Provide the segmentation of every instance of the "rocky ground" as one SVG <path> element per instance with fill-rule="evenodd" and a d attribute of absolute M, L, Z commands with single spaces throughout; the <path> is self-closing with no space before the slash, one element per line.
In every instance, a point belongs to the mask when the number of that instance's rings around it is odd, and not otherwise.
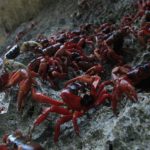
<path fill-rule="evenodd" d="M 78 123 L 80 127 L 80 136 L 76 135 L 71 122 L 64 124 L 61 128 L 61 134 L 58 142 L 56 145 L 53 141 L 54 130 L 53 129 L 55 123 L 53 121 L 57 116 L 50 114 L 48 119 L 33 132 L 33 139 L 43 145 L 46 150 L 68 150 L 72 149 L 74 150 L 78 149 L 89 150 L 146 150 L 150 149 L 150 96 L 149 91 L 144 91 L 137 88 L 139 103 L 133 103 L 126 98 L 123 98 L 119 108 L 119 114 L 117 117 L 113 114 L 110 105 L 99 106 L 97 109 L 92 109 L 84 116 L 79 119 Z M 53 33 L 64 30 L 75 29 L 82 23 L 100 23 L 108 21 L 118 24 L 122 16 L 130 12 L 134 12 L 133 4 L 134 0 L 86 0 L 88 1 L 80 0 L 57 0 L 59 1 L 52 0 L 50 4 L 43 9 L 41 11 L 33 20 L 37 23 L 35 27 L 21 39 L 20 43 L 23 41 L 34 39 L 37 35 L 42 34 L 49 36 Z M 0 114 L 0 141 L 3 134 L 6 133 L 11 133 L 19 128 L 25 133 L 27 133 L 30 125 L 32 125 L 33 121 L 41 111 L 41 109 L 46 105 L 40 105 L 31 100 L 30 95 L 28 96 L 25 108 L 23 114 L 18 113 L 16 109 L 16 100 L 18 87 L 14 87 L 5 93 L 1 93 L 1 98 L 10 102 L 8 112 L 4 114 Z M 146 61 L 149 61 L 150 57 L 149 48 L 143 49 L 136 40 L 126 42 L 132 45 L 129 49 L 133 50 L 130 52 L 132 57 L 129 64 L 133 65 L 140 64 Z M 7 36 L 1 43 L 1 55 L 2 57 L 8 45 L 14 45 L 14 40 L 17 33 L 27 28 L 30 22 L 24 22 Z M 47 86 L 42 85 L 41 88 L 43 92 L 56 99 L 60 99 L 59 95 L 60 91 L 49 90 Z M 18 60 L 23 58 L 24 60 L 28 59 L 28 56 L 23 56 L 18 58 Z"/>

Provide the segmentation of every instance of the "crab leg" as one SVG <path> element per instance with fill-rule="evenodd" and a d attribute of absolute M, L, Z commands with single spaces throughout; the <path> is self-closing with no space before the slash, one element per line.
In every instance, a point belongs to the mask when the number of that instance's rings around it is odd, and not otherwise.
<path fill-rule="evenodd" d="M 121 89 L 122 93 L 125 93 L 129 99 L 133 101 L 137 101 L 138 99 L 137 94 L 133 86 L 126 80 L 121 80 L 120 83 L 120 91 Z"/>
<path fill-rule="evenodd" d="M 21 70 L 20 70 L 16 72 L 11 76 L 7 85 L 7 87 L 9 87 L 16 84 L 24 78 L 27 77 L 27 72 L 23 69 Z"/>
<path fill-rule="evenodd" d="M 39 114 L 39 116 L 34 122 L 34 126 L 36 126 L 43 122 L 47 117 L 50 112 L 54 112 L 58 114 L 67 115 L 72 115 L 72 113 L 67 109 L 57 106 L 51 106 L 53 107 L 46 108 L 40 116 Z"/>
<path fill-rule="evenodd" d="M 112 95 L 110 94 L 104 89 L 105 90 L 101 91 L 100 95 L 99 95 L 97 100 L 95 104 L 97 106 L 103 104 L 106 99 L 110 99 L 111 101 Z"/>
<path fill-rule="evenodd" d="M 79 127 L 77 123 L 77 119 L 83 115 L 85 113 L 81 112 L 77 112 L 79 111 L 75 112 L 73 115 L 73 118 L 72 119 L 75 131 L 78 136 L 79 134 L 80 130 L 79 132 Z"/>
<path fill-rule="evenodd" d="M 64 116 L 58 119 L 55 126 L 55 131 L 54 140 L 55 144 L 58 140 L 58 139 L 60 132 L 60 126 L 66 122 L 70 121 L 72 119 L 72 115 L 66 115 L 68 116 Z"/>
<path fill-rule="evenodd" d="M 117 105 L 118 101 L 118 98 L 115 98 L 116 94 L 115 97 L 113 94 L 112 96 L 112 100 L 111 105 L 113 113 L 116 114 Z"/>
<path fill-rule="evenodd" d="M 32 98 L 37 101 L 43 103 L 48 103 L 52 105 L 61 106 L 59 105 L 64 105 L 64 103 L 60 101 L 58 101 L 46 96 L 43 94 L 39 92 L 36 92 L 34 88 L 32 88 Z"/>
<path fill-rule="evenodd" d="M 55 112 L 55 113 L 64 115 L 66 115 L 58 119 L 56 124 L 55 127 L 55 132 L 54 141 L 57 142 L 58 140 L 58 139 L 60 132 L 60 128 L 61 124 L 65 123 L 66 122 L 71 120 L 72 118 L 72 114 L 68 109 L 62 108 L 58 106 L 53 106 L 49 108 L 46 108 L 43 112 L 34 122 L 32 130 L 36 127 L 34 126 L 37 126 L 43 122 L 48 116 L 50 112 Z"/>
<path fill-rule="evenodd" d="M 101 78 L 100 77 L 95 75 L 96 76 L 91 76 L 87 74 L 79 76 L 78 76 L 72 79 L 71 79 L 65 83 L 65 87 L 69 84 L 70 84 L 76 81 L 84 82 L 88 84 L 92 84 L 95 88 L 97 87 L 99 82 L 100 82 Z"/>
<path fill-rule="evenodd" d="M 84 46 L 85 42 L 85 38 L 81 38 L 77 44 L 78 49 L 79 48 L 82 48 Z"/>
<path fill-rule="evenodd" d="M 57 71 L 53 71 L 52 73 L 53 77 L 56 77 L 62 79 L 66 76 L 66 73 L 62 73 Z"/>
<path fill-rule="evenodd" d="M 21 110 L 24 106 L 25 101 L 25 97 L 28 93 L 30 89 L 31 85 L 31 81 L 30 83 L 29 79 L 28 79 L 21 81 L 19 85 L 20 89 L 19 87 L 19 92 L 17 98 L 17 103 L 18 111 L 22 111 Z"/>
<path fill-rule="evenodd" d="M 38 118 L 34 121 L 33 125 L 33 129 L 36 125 L 37 126 L 43 122 L 48 116 L 49 114 L 49 109 L 51 108 L 46 108 L 42 113 L 42 114 L 38 116 Z"/>
<path fill-rule="evenodd" d="M 103 90 L 105 86 L 112 84 L 114 84 L 113 81 L 109 80 L 108 81 L 104 81 L 103 84 L 102 82 L 98 88 L 98 90 L 97 94 L 99 95 L 99 93 Z"/>
<path fill-rule="evenodd" d="M 115 84 L 110 80 L 106 81 L 103 82 L 103 84 L 102 82 L 98 88 L 97 94 L 96 95 L 98 98 L 95 104 L 96 106 L 101 104 L 106 100 L 104 99 L 111 98 L 110 94 L 103 88 L 106 86 L 111 84 Z"/>

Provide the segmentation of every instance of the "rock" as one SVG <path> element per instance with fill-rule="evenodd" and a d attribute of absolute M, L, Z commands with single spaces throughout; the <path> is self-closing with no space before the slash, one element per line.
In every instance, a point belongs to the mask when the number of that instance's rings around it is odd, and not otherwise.
<path fill-rule="evenodd" d="M 79 149 L 88 150 L 141 150 L 150 149 L 149 143 L 150 139 L 150 94 L 145 92 L 138 92 L 139 99 L 139 103 L 133 103 L 125 98 L 121 99 L 119 109 L 119 113 L 118 117 L 113 115 L 110 105 L 102 105 L 97 108 L 93 108 L 78 120 L 78 122 L 80 129 L 80 136 L 76 135 L 73 128 L 72 121 L 68 122 L 61 126 L 61 131 L 59 140 L 56 145 L 53 140 L 54 134 L 54 127 L 57 119 L 61 116 L 50 113 L 48 119 L 43 122 L 40 126 L 38 126 L 33 134 L 33 138 L 45 147 L 46 150 L 75 150 Z M 107 16 L 110 16 L 116 23 L 125 12 L 130 7 L 131 1 L 127 0 L 106 0 L 108 1 L 100 0 L 95 0 L 87 1 L 93 4 L 92 5 L 86 4 L 87 9 L 83 10 L 78 5 L 76 0 L 55 1 L 53 0 L 49 8 L 41 6 L 45 9 L 35 19 L 38 23 L 35 29 L 34 29 L 23 38 L 23 40 L 30 40 L 35 38 L 40 33 L 47 35 L 57 32 L 63 29 L 68 29 L 72 28 L 72 19 L 74 19 L 75 25 L 79 26 L 80 23 L 90 22 L 104 22 L 108 20 Z M 29 127 L 41 112 L 42 109 L 50 105 L 41 104 L 37 103 L 30 98 L 30 93 L 27 99 L 23 116 L 16 111 L 16 100 L 18 89 L 18 87 L 13 87 L 9 96 L 11 96 L 10 105 L 8 112 L 8 114 L 1 114 L 0 131 L 0 142 L 1 138 L 4 133 L 10 133 L 18 128 L 27 133 Z M 45 2 L 41 0 L 31 0 L 22 1 L 18 0 L 13 1 L 9 1 L 12 5 L 2 9 L 4 11 L 10 9 L 9 14 L 3 16 L 3 33 L 10 31 L 23 21 L 29 20 L 30 18 L 34 17 L 35 12 L 39 12 L 39 6 L 41 8 L 40 4 Z M 146 60 L 149 61 L 149 52 L 143 51 L 138 46 L 137 41 L 133 43 L 130 40 L 125 42 L 129 48 L 134 50 L 130 52 L 136 61 L 130 61 L 132 65 L 136 65 L 142 63 Z M 60 91 L 52 91 L 48 83 L 45 88 L 39 80 L 40 86 L 39 91 L 56 99 L 60 99 Z M 26 23 L 17 28 L 8 38 L 8 42 L 9 44 L 14 42 L 14 38 L 19 31 L 25 28 Z M 17 58 L 17 60 L 26 63 L 30 60 L 30 54 L 26 54 Z M 24 13 L 20 10 L 24 7 L 23 2 L 26 4 L 31 2 L 31 6 L 29 8 L 25 5 Z M 106 73 L 105 75 L 108 80 L 110 76 L 110 73 Z M 112 68 L 106 64 L 107 70 Z M 17 16 L 18 10 L 14 10 L 19 8 L 19 16 Z M 9 17 L 11 13 L 14 17 Z M 18 1 L 18 5 L 14 6 Z M 134 8 L 130 8 L 131 12 Z M 4 39 L 0 37 L 0 41 Z M 136 47 L 129 47 L 132 45 Z M 3 2 L 4 3 L 9 2 L 7 1 Z M 33 6 L 35 9 L 32 10 Z"/>

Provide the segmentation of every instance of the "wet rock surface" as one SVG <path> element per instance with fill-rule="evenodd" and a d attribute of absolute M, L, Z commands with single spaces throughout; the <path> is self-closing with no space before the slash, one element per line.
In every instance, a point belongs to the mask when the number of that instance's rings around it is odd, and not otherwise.
<path fill-rule="evenodd" d="M 48 119 L 35 129 L 33 135 L 33 139 L 43 145 L 46 150 L 69 150 L 71 149 L 96 150 L 145 150 L 150 149 L 150 96 L 149 91 L 147 92 L 137 89 L 139 102 L 135 103 L 126 98 L 122 98 L 119 108 L 119 112 L 118 117 L 114 115 L 110 106 L 102 105 L 97 108 L 93 108 L 77 121 L 80 128 L 80 136 L 76 135 L 73 128 L 72 122 L 68 122 L 61 126 L 61 132 L 59 140 L 56 145 L 53 140 L 54 134 L 54 127 L 56 119 L 60 115 L 50 114 Z M 96 0 L 90 1 L 78 0 L 78 4 L 76 0 L 64 0 L 63 2 L 59 0 L 56 2 L 52 1 L 51 6 L 41 11 L 38 16 L 33 19 L 37 22 L 37 25 L 19 41 L 19 43 L 33 39 L 40 34 L 44 34 L 48 36 L 53 33 L 67 29 L 71 29 L 76 28 L 79 24 L 87 22 L 90 23 L 99 23 L 106 21 L 118 22 L 121 17 L 126 11 L 130 12 L 135 11 L 130 7 L 133 1 L 125 0 L 116 1 L 109 0 L 105 1 L 101 0 L 97 1 Z M 47 105 L 39 104 L 32 100 L 30 94 L 28 95 L 23 114 L 18 113 L 16 107 L 16 102 L 18 87 L 16 86 L 7 91 L 6 99 L 10 101 L 8 112 L 4 114 L 0 114 L 0 143 L 2 140 L 2 135 L 5 133 L 11 133 L 17 129 L 21 129 L 24 133 L 28 133 L 29 127 L 33 124 L 33 120 L 40 114 L 43 108 L 47 107 Z M 140 47 L 137 41 L 133 41 L 133 45 L 131 54 L 134 58 L 129 60 L 132 65 L 140 64 L 150 59 L 149 52 L 149 48 L 144 49 Z M 6 52 L 6 46 L 13 45 L 16 34 L 26 28 L 30 22 L 27 22 L 20 25 L 6 40 L 1 47 L 1 54 Z M 39 90 L 56 99 L 60 99 L 60 91 L 55 91 L 46 86 L 41 84 L 40 88 Z M 18 60 L 21 61 L 30 59 L 29 54 L 26 56 L 19 56 Z"/>

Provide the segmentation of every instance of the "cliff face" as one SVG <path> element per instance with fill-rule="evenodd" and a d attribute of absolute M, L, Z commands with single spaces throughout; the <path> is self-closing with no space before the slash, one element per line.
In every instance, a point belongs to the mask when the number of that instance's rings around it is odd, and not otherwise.
<path fill-rule="evenodd" d="M 12 0 L 8 0 L 4 1 L 1 1 L 0 4 L 0 53 L 5 50 L 6 46 L 13 44 L 14 44 L 15 38 L 15 37 L 19 32 L 27 30 L 28 26 L 30 26 L 32 21 L 34 22 L 34 21 L 38 24 L 32 31 L 28 32 L 28 33 L 23 40 L 28 40 L 35 37 L 38 33 L 39 34 L 43 33 L 49 36 L 50 32 L 53 32 L 60 27 L 67 26 L 69 26 L 65 28 L 70 28 L 71 24 L 72 24 L 71 19 L 72 21 L 71 16 L 73 13 L 77 8 L 77 1 L 73 0 L 74 1 L 70 2 L 68 0 L 60 1 L 62 0 L 57 0 L 57 2 L 54 0 L 16 0 L 10 1 Z"/>
<path fill-rule="evenodd" d="M 51 2 L 47 0 L 41 1 L 43 0 L 15 0 L 11 1 L 11 0 L 0 1 L 0 23 L 1 27 L 5 28 L 6 30 L 11 31 L 16 27 L 23 22 L 28 21 L 34 18 L 42 9 L 47 7 L 47 5 Z"/>
<path fill-rule="evenodd" d="M 47 3 L 48 4 L 51 2 L 47 0 L 42 1 L 44 0 L 3 0 L 5 1 L 0 1 L 0 43 L 3 42 L 4 39 L 6 35 L 12 32 L 15 28 L 21 24 L 21 23 L 26 22 L 33 19 L 42 9 L 47 7 Z"/>
<path fill-rule="evenodd" d="M 110 105 L 100 105 L 97 109 L 93 108 L 86 114 L 78 120 L 78 122 L 80 129 L 80 136 L 76 135 L 73 128 L 72 122 L 65 123 L 61 128 L 60 138 L 57 144 L 53 143 L 54 128 L 55 122 L 59 115 L 50 114 L 48 119 L 35 129 L 33 135 L 33 139 L 43 145 L 46 150 L 76 150 L 80 149 L 87 150 L 145 150 L 150 149 L 150 91 L 142 91 L 137 88 L 139 103 L 134 103 L 126 98 L 121 98 L 119 109 L 119 115 L 115 116 L 112 112 Z M 24 36 L 19 42 L 20 43 L 33 39 L 39 34 L 43 34 L 49 36 L 53 33 L 64 30 L 75 29 L 82 23 L 93 23 L 97 24 L 109 21 L 118 24 L 122 16 L 135 11 L 132 4 L 136 2 L 136 0 L 72 0 L 5 0 L 0 2 L 0 46 L 2 47 L 0 51 L 4 53 L 6 46 L 15 44 L 14 40 L 17 33 L 24 31 L 31 22 L 31 20 L 37 22 L 34 28 Z M 41 110 L 46 105 L 41 105 L 32 100 L 30 94 L 27 99 L 23 114 L 18 113 L 16 109 L 16 102 L 18 87 L 15 87 L 10 90 L 8 96 L 1 92 L 0 100 L 6 101 L 10 104 L 7 114 L 0 114 L 0 141 L 3 134 L 6 133 L 11 133 L 17 129 L 21 129 L 24 133 L 28 133 L 29 126 L 33 124 L 33 120 L 40 114 Z M 135 38 L 129 37 L 126 41 L 126 43 L 129 47 L 130 51 L 128 51 L 132 58 L 130 64 L 134 66 L 150 60 L 150 51 L 149 47 L 143 49 Z M 56 99 L 60 99 L 60 91 L 55 91 L 49 88 L 49 86 L 41 84 L 40 90 L 44 93 Z M 28 59 L 28 53 L 17 58 L 20 61 Z M 137 22 L 134 27 L 139 27 Z"/>

